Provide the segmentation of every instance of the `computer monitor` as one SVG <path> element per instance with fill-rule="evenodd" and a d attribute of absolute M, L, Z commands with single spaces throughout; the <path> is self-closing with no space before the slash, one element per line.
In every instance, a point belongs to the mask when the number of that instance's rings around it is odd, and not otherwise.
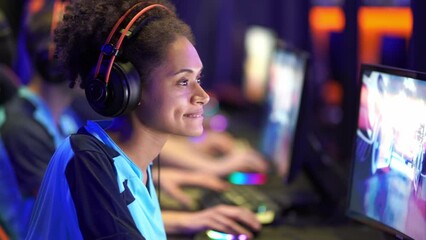
<path fill-rule="evenodd" d="M 270 159 L 278 175 L 284 178 L 288 176 L 293 154 L 293 148 L 298 124 L 299 116 L 303 93 L 308 59 L 308 54 L 302 50 L 291 47 L 282 41 L 278 41 L 270 60 L 269 67 L 269 72 L 267 93 L 265 101 L 266 113 L 266 117 L 262 132 L 262 136 L 260 142 L 260 151 L 268 159 Z"/>
<path fill-rule="evenodd" d="M 384 231 L 385 235 L 397 239 L 426 239 L 426 193 L 425 172 L 426 112 L 426 74 L 387 66 L 373 65 L 362 65 L 360 70 L 358 120 L 356 128 L 352 158 L 352 170 L 348 197 L 347 216 Z"/>

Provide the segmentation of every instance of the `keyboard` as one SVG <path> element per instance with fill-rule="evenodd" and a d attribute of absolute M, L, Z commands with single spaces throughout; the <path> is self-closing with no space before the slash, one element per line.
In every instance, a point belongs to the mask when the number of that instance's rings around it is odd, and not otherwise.
<path fill-rule="evenodd" d="M 275 221 L 280 214 L 281 210 L 280 206 L 264 192 L 257 188 L 253 185 L 231 185 L 226 191 L 222 192 L 218 192 L 207 190 L 206 191 L 199 200 L 201 206 L 205 208 L 221 204 L 225 204 L 238 206 L 247 208 L 255 213 L 259 221 L 263 224 L 269 224 Z"/>

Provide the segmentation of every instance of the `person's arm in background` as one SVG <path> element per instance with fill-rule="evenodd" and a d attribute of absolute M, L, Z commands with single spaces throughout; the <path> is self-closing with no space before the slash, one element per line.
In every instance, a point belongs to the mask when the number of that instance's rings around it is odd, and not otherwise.
<path fill-rule="evenodd" d="M 217 191 L 223 190 L 229 185 L 224 181 L 216 176 L 200 172 L 185 170 L 169 167 L 161 167 L 159 171 L 156 167 L 152 169 L 153 174 L 153 180 L 156 185 L 159 185 L 160 189 L 186 207 L 190 208 L 193 204 L 193 199 L 189 196 L 183 191 L 182 187 L 187 186 L 196 186 Z M 160 181 L 157 180 L 160 176 Z"/>
<path fill-rule="evenodd" d="M 206 129 L 200 137 L 190 138 L 187 140 L 194 144 L 194 146 L 196 149 L 212 155 L 223 155 L 228 153 L 232 151 L 237 145 L 238 141 L 229 133 L 225 131 L 217 131 L 209 129 Z"/>
<path fill-rule="evenodd" d="M 215 133 L 207 132 L 205 138 L 198 141 L 192 141 L 188 138 L 176 136 L 170 136 L 161 153 L 161 160 L 164 164 L 176 167 L 207 173 L 221 177 L 226 176 L 235 171 L 259 172 L 263 173 L 268 171 L 268 166 L 261 154 L 246 144 L 242 144 L 227 133 Z"/>

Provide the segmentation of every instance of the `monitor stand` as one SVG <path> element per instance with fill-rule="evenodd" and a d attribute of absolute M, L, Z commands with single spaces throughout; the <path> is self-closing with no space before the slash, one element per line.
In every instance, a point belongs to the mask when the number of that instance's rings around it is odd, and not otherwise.
<path fill-rule="evenodd" d="M 336 162 L 325 153 L 319 142 L 312 140 L 317 140 L 312 134 L 309 143 L 310 147 L 304 156 L 304 160 L 300 170 L 292 181 L 287 184 L 283 192 L 283 201 L 287 201 L 289 208 L 284 208 L 283 216 L 289 221 L 298 224 L 311 224 L 317 222 L 320 224 L 330 224 L 346 222 L 349 221 L 345 214 L 348 178 L 346 176 L 347 169 L 343 167 L 337 166 Z"/>

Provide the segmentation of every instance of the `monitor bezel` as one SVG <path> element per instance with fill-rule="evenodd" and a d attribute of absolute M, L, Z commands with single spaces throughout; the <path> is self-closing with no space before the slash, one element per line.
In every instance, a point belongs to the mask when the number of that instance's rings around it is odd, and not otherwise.
<path fill-rule="evenodd" d="M 349 174 L 348 189 L 346 203 L 346 214 L 349 218 L 357 221 L 381 231 L 392 236 L 396 239 L 407 239 L 412 240 L 413 238 L 393 227 L 385 224 L 366 215 L 358 212 L 350 208 L 352 190 L 353 186 L 353 180 L 355 164 L 355 160 L 354 157 L 356 153 L 356 134 L 354 134 L 353 144 L 351 153 L 350 176 Z M 370 64 L 364 63 L 360 65 L 357 80 L 357 97 L 358 101 L 356 103 L 356 119 L 358 119 L 360 111 L 361 92 L 363 77 L 363 73 L 367 71 L 371 72 L 373 71 L 405 77 L 411 78 L 422 81 L 426 82 L 426 73 L 421 72 L 413 70 L 377 64 Z M 355 132 L 358 128 L 358 121 L 355 121 L 355 125 L 352 127 Z"/>

